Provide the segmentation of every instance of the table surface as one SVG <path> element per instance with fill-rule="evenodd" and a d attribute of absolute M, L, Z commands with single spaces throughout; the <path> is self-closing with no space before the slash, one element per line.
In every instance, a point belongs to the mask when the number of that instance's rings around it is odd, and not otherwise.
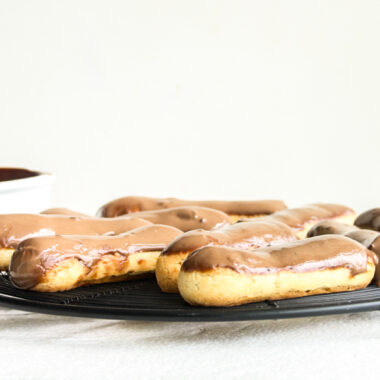
<path fill-rule="evenodd" d="M 254 377 L 260 379 L 294 379 L 304 377 L 308 379 L 353 378 L 374 379 L 378 377 L 375 370 L 380 346 L 380 312 L 372 312 L 320 317 L 264 321 L 216 323 L 178 323 L 102 320 L 52 316 L 0 308 L 0 357 L 2 378 L 11 379 L 124 379 L 128 377 L 153 379 L 190 378 L 240 378 Z"/>

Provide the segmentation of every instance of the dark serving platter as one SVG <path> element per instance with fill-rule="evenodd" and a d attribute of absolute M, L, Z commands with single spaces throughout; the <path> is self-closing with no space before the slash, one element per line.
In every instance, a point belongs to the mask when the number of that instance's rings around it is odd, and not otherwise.
<path fill-rule="evenodd" d="M 79 317 L 85 317 L 124 320 L 177 321 L 227 321 L 273 319 L 314 316 L 375 310 L 380 310 L 380 288 L 373 286 L 357 291 L 312 296 L 276 301 L 262 302 L 227 308 L 194 307 L 186 304 L 178 294 L 166 294 L 161 292 L 154 279 L 146 279 L 127 282 L 123 282 L 88 286 L 65 292 L 49 293 L 43 293 L 19 290 L 12 286 L 6 273 L 0 274 L 0 306 L 41 313 Z"/>

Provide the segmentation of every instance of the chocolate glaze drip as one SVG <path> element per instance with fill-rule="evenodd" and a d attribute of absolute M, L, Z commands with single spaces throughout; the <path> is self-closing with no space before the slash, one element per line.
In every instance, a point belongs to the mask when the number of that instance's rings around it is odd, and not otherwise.
<path fill-rule="evenodd" d="M 367 229 L 374 230 L 380 232 L 380 208 L 375 208 L 367 211 L 363 213 L 358 216 L 354 223 L 357 227 Z"/>
<path fill-rule="evenodd" d="M 51 236 L 60 234 L 97 235 L 111 235 L 123 233 L 135 228 L 151 224 L 150 222 L 140 218 L 130 217 L 104 219 L 100 218 L 92 218 L 57 215 L 13 214 L 4 214 L 0 216 L 0 248 L 15 248 L 21 241 L 31 237 L 42 236 Z"/>
<path fill-rule="evenodd" d="M 88 215 L 75 211 L 65 208 L 50 208 L 40 212 L 40 214 L 49 215 L 58 215 L 77 216 L 82 216 L 89 217 Z"/>
<path fill-rule="evenodd" d="M 288 209 L 280 211 L 266 217 L 270 220 L 275 220 L 283 223 L 287 225 L 296 230 L 299 230 L 303 228 L 305 224 L 316 222 L 321 220 L 334 218 L 348 214 L 354 213 L 354 211 L 346 206 L 335 204 L 326 204 L 318 203 L 316 204 L 311 204 L 304 207 Z"/>
<path fill-rule="evenodd" d="M 210 246 L 202 248 L 192 253 L 184 262 L 181 269 L 188 272 L 195 271 L 209 271 L 218 268 L 227 268 L 243 274 L 271 274 L 285 270 L 298 273 L 343 267 L 350 269 L 352 275 L 365 272 L 367 268 L 368 256 L 374 263 L 376 259 L 373 253 L 360 244 L 348 238 L 337 235 L 325 235 L 278 246 L 263 248 L 251 251 L 225 247 L 216 247 Z"/>
<path fill-rule="evenodd" d="M 231 222 L 228 215 L 218 210 L 202 207 L 191 206 L 187 207 L 179 207 L 167 209 L 150 211 L 137 212 L 129 215 L 131 216 L 145 219 L 155 224 L 162 224 L 174 226 L 184 231 L 188 231 L 201 228 L 208 230 L 220 227 Z"/>
<path fill-rule="evenodd" d="M 258 215 L 269 214 L 287 208 L 284 202 L 280 200 L 266 200 L 244 201 L 210 201 L 206 200 L 200 201 L 192 201 L 173 198 L 156 198 L 129 196 L 114 200 L 101 207 L 96 215 L 106 217 L 113 217 L 135 212 L 155 210 L 162 209 L 185 206 L 200 206 L 219 210 L 231 215 L 244 215 L 248 216 L 253 215 Z"/>
<path fill-rule="evenodd" d="M 33 171 L 27 170 L 29 169 L 15 168 L 0 168 L 0 182 L 4 181 L 8 181 L 33 177 L 40 175 L 41 173 Z"/>
<path fill-rule="evenodd" d="M 211 231 L 201 230 L 195 230 L 184 233 L 175 239 L 162 253 L 162 255 L 169 255 L 179 253 L 186 253 L 191 252 L 201 247 L 208 245 L 223 245 L 238 248 L 246 249 L 255 248 L 290 242 L 297 240 L 295 234 L 291 228 L 284 224 L 279 222 L 262 220 L 260 221 L 252 220 L 254 221 L 225 226 L 219 229 Z"/>
<path fill-rule="evenodd" d="M 17 287 L 24 289 L 30 289 L 37 285 L 46 271 L 51 269 L 60 262 L 68 259 L 75 258 L 79 260 L 85 265 L 90 268 L 105 256 L 110 256 L 111 259 L 122 263 L 128 260 L 128 256 L 137 252 L 161 251 L 171 241 L 183 232 L 173 227 L 161 225 L 147 225 L 117 236 L 65 236 L 41 237 L 28 239 L 19 244 L 11 259 L 10 268 L 10 277 L 13 284 Z"/>
<path fill-rule="evenodd" d="M 359 229 L 358 227 L 332 221 L 326 221 L 316 224 L 308 233 L 308 237 L 311 237 L 329 234 L 334 234 L 343 235 L 352 239 L 360 243 L 364 246 L 370 250 L 375 253 L 379 262 L 380 256 L 380 233 L 376 231 L 371 230 Z M 376 267 L 375 281 L 377 286 L 380 286 L 380 263 L 378 263 Z"/>

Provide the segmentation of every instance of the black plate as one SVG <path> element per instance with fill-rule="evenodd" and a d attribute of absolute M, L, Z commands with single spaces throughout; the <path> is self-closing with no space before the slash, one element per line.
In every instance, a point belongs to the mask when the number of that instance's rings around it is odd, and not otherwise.
<path fill-rule="evenodd" d="M 229 308 L 215 308 L 193 307 L 186 304 L 178 294 L 165 294 L 160 291 L 154 279 L 147 279 L 134 281 L 88 286 L 69 291 L 56 293 L 43 293 L 19 290 L 12 286 L 7 275 L 3 274 L 0 278 L 0 306 L 35 312 L 59 315 L 124 320 L 179 321 L 226 321 L 272 319 L 312 316 L 353 312 L 376 310 L 380 309 L 380 288 L 372 286 L 362 290 L 350 292 L 320 295 L 285 300 L 255 303 Z"/>

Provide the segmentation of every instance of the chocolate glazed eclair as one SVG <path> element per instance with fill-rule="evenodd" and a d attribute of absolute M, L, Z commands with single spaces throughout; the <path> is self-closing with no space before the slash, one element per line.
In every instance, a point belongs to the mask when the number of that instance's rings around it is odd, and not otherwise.
<path fill-rule="evenodd" d="M 12 254 L 19 243 L 27 238 L 41 236 L 51 236 L 59 234 L 98 235 L 114 235 L 126 232 L 135 228 L 151 224 L 151 222 L 138 218 L 133 217 L 115 218 L 103 219 L 105 218 L 81 217 L 75 217 L 59 215 L 23 214 L 4 214 L 0 216 L 0 270 L 7 270 Z"/>
<path fill-rule="evenodd" d="M 231 221 L 228 215 L 218 210 L 203 207 L 193 206 L 188 206 L 186 207 L 177 207 L 160 210 L 136 212 L 128 215 L 135 217 L 144 219 L 156 224 L 163 224 L 173 226 L 180 229 L 184 232 L 200 228 L 208 230 L 218 228 L 231 223 Z"/>
<path fill-rule="evenodd" d="M 355 211 L 348 207 L 336 204 L 317 203 L 298 208 L 293 208 L 280 211 L 266 217 L 264 218 L 267 220 L 273 220 L 281 222 L 287 225 L 295 230 L 297 237 L 301 239 L 305 238 L 308 231 L 312 226 L 321 221 L 326 220 L 335 220 L 344 223 L 353 224 L 356 215 Z"/>
<path fill-rule="evenodd" d="M 207 245 L 222 245 L 239 248 L 252 249 L 274 245 L 297 240 L 295 233 L 291 228 L 284 224 L 276 221 L 254 220 L 253 221 L 229 225 L 214 231 L 196 230 L 187 232 L 177 237 L 160 255 L 157 263 L 156 272 L 157 282 L 163 292 L 178 292 L 178 276 L 182 263 L 188 256 L 193 251 Z"/>
<path fill-rule="evenodd" d="M 364 212 L 358 216 L 354 223 L 356 226 L 360 228 L 373 230 L 379 232 L 380 232 L 380 208 L 374 208 Z"/>
<path fill-rule="evenodd" d="M 354 290 L 366 287 L 371 281 L 374 275 L 377 258 L 373 253 L 357 242 L 344 236 L 334 235 L 325 235 L 278 246 L 263 248 L 251 251 L 233 248 L 208 246 L 195 251 L 186 259 L 182 265 L 178 280 L 178 285 L 181 296 L 189 303 L 193 305 L 210 306 L 230 306 L 267 300 L 274 300 L 318 294 Z"/>
<path fill-rule="evenodd" d="M 30 238 L 19 244 L 12 257 L 9 269 L 11 282 L 18 288 L 44 292 L 52 292 L 68 290 L 85 285 L 133 279 L 154 272 L 158 256 L 168 243 L 183 232 L 171 226 L 159 225 L 147 225 L 117 236 L 59 236 Z"/>
<path fill-rule="evenodd" d="M 219 210 L 229 215 L 233 221 L 246 217 L 253 217 L 267 215 L 286 208 L 285 202 L 278 200 L 264 200 L 242 201 L 229 201 L 207 200 L 184 200 L 173 198 L 153 198 L 145 197 L 129 196 L 114 200 L 102 206 L 98 211 L 97 215 L 104 217 L 113 217 L 136 212 L 156 210 L 184 206 L 198 206 L 215 209 Z"/>
<path fill-rule="evenodd" d="M 216 209 L 212 209 L 204 207 L 190 206 L 184 207 L 177 207 L 145 211 L 131 213 L 119 218 L 142 218 L 156 224 L 161 224 L 170 225 L 180 229 L 183 231 L 187 231 L 199 228 L 207 229 L 207 230 L 219 227 L 225 224 L 231 223 L 230 217 L 226 214 Z M 56 214 L 67 215 L 84 216 L 74 211 L 62 208 L 44 210 L 42 213 L 49 214 L 53 213 Z M 99 218 L 105 220 L 109 218 Z"/>
<path fill-rule="evenodd" d="M 332 221 L 325 221 L 317 224 L 308 232 L 308 237 L 312 237 L 324 235 L 329 234 L 336 234 L 345 236 L 350 238 L 360 243 L 370 250 L 375 253 L 378 259 L 380 259 L 380 232 L 374 231 L 372 230 L 360 229 L 357 227 L 344 224 Z M 380 286 L 380 266 L 378 263 L 376 267 L 375 278 L 375 282 L 377 286 Z"/>

